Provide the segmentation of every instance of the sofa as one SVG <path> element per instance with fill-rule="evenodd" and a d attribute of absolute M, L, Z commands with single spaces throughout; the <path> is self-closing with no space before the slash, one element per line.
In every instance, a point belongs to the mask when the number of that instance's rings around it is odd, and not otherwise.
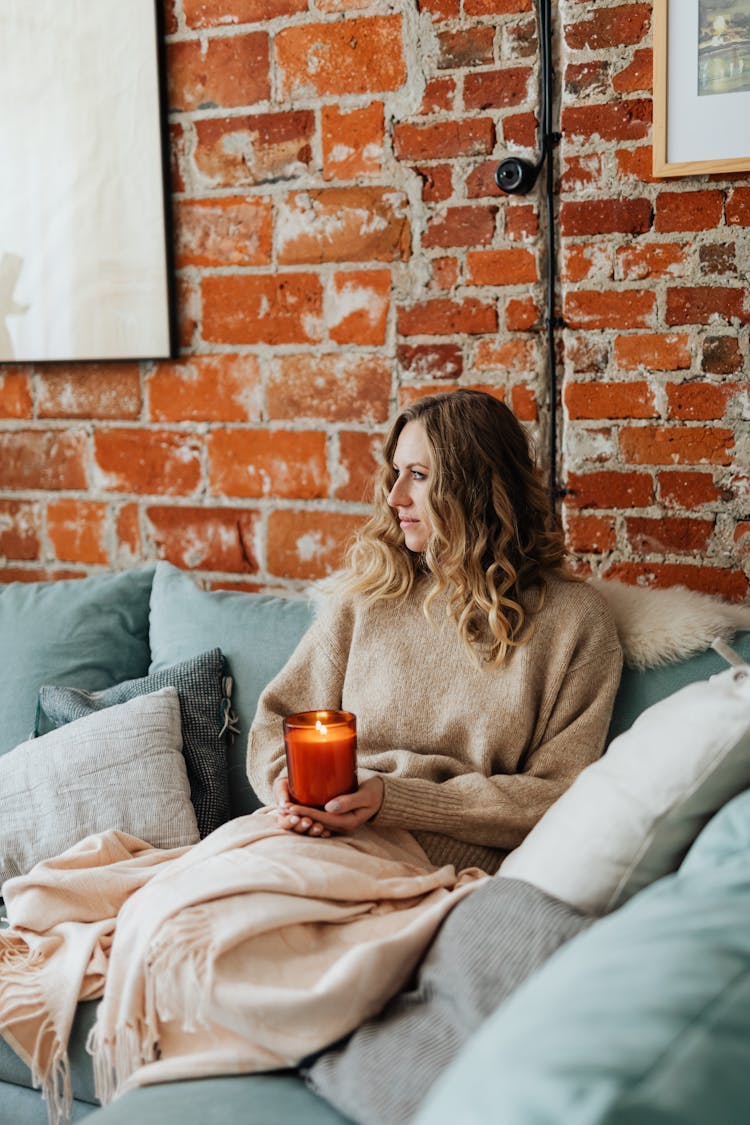
<path fill-rule="evenodd" d="M 567 847 L 549 847 L 550 831 L 530 840 L 510 876 L 539 882 L 549 894 L 581 898 L 581 908 L 604 915 L 554 954 L 494 1011 L 441 1076 L 419 1110 L 418 1125 L 502 1121 L 511 1125 L 674 1122 L 745 1123 L 750 1115 L 750 1075 L 746 1048 L 750 1028 L 750 698 L 736 703 L 735 725 L 708 755 L 731 758 L 731 780 L 717 785 L 704 760 L 690 786 L 709 790 L 708 803 L 688 801 L 678 830 L 662 811 L 651 818 L 667 839 L 668 858 L 639 843 L 614 896 L 611 866 L 602 876 L 574 800 L 550 825 L 567 836 Z M 162 561 L 153 567 L 59 582 L 11 583 L 0 589 L 0 634 L 4 671 L 0 691 L 0 818 L 4 758 L 18 749 L 57 761 L 49 782 L 61 808 L 68 805 L 66 767 L 85 776 L 86 764 L 67 767 L 73 754 L 92 753 L 65 728 L 81 721 L 95 723 L 101 800 L 85 799 L 79 815 L 86 833 L 103 827 L 90 817 L 106 808 L 106 748 L 117 744 L 116 714 L 128 719 L 153 692 L 179 691 L 183 727 L 172 812 L 155 829 L 166 834 L 150 841 L 172 847 L 175 831 L 204 835 L 223 820 L 251 812 L 259 806 L 245 776 L 245 745 L 259 693 L 289 655 L 315 613 L 311 600 L 198 587 L 191 576 Z M 98 1105 L 85 1044 L 97 1002 L 80 1003 L 70 1039 L 75 1122 L 89 1117 L 92 1125 L 253 1122 L 263 1125 L 332 1125 L 350 1120 L 317 1095 L 292 1071 L 169 1083 L 136 1089 L 104 1108 Z M 690 719 L 690 705 L 702 706 L 694 686 L 750 677 L 750 633 L 740 633 L 734 640 L 734 670 L 712 648 L 647 670 L 625 666 L 608 737 L 624 750 L 636 744 L 646 763 L 655 740 L 667 743 L 674 760 L 699 724 Z M 48 1112 L 25 1064 L 0 1037 L 0 1125 L 45 1125 Z M 598 807 L 600 840 L 606 853 L 609 818 L 606 775 L 582 796 Z M 711 695 L 711 730 L 721 729 L 726 708 Z M 659 719 L 633 743 L 633 723 L 652 713 Z M 29 823 L 29 837 L 49 848 L 44 826 Z M 630 812 L 627 830 L 640 839 L 645 829 Z M 195 691 L 194 714 L 185 711 L 185 697 Z M 160 810 L 146 807 L 141 815 L 159 820 Z M 118 800 L 129 800 L 118 775 Z M 672 739 L 671 723 L 688 725 Z M 34 820 L 34 806 L 17 814 Z M 624 785 L 621 800 L 634 803 Z M 199 728 L 208 713 L 211 729 Z"/>

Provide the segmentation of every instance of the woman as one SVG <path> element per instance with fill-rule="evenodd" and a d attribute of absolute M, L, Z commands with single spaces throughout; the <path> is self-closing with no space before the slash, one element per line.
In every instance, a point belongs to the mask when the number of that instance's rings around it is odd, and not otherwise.
<path fill-rule="evenodd" d="M 566 572 L 562 534 L 550 530 L 550 509 L 536 475 L 525 433 L 508 408 L 489 394 L 464 389 L 423 398 L 398 416 L 386 440 L 372 516 L 356 540 L 336 593 L 261 698 L 250 735 L 247 775 L 261 800 L 276 804 L 279 825 L 314 837 L 353 831 L 364 823 L 410 829 L 433 863 L 494 871 L 580 771 L 601 754 L 621 670 L 621 652 L 613 621 L 601 596 Z M 322 811 L 290 803 L 280 725 L 286 713 L 340 707 L 357 715 L 359 789 L 331 800 Z"/>

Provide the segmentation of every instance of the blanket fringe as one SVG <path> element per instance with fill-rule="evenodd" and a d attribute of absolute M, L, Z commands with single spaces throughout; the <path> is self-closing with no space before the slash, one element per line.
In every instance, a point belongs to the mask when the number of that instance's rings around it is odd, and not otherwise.
<path fill-rule="evenodd" d="M 12 939 L 0 933 L 0 1032 L 4 1027 L 12 1037 L 12 1027 L 30 1021 L 38 1021 L 35 1044 L 29 1063 L 32 1086 L 39 1089 L 47 1105 L 48 1125 L 67 1125 L 71 1118 L 73 1098 L 69 1060 L 66 1046 L 61 1040 L 48 1009 L 38 978 L 39 971 L 45 966 L 45 959 L 16 938 Z"/>

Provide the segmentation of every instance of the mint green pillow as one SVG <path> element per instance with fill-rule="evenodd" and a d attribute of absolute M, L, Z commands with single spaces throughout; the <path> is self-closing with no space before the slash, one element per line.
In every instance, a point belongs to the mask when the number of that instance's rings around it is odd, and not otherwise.
<path fill-rule="evenodd" d="M 12 583 L 0 587 L 0 755 L 28 739 L 34 730 L 38 692 L 43 684 L 71 685 L 91 692 L 106 689 L 119 682 L 145 675 L 149 666 L 148 616 L 153 568 L 58 582 Z"/>
<path fill-rule="evenodd" d="M 726 670 L 727 664 L 715 651 L 709 649 L 690 658 L 645 670 L 638 670 L 626 665 L 623 669 L 607 738 L 607 744 L 620 734 L 630 728 L 637 717 L 649 707 L 693 682 L 707 680 L 713 675 Z M 746 662 L 750 663 L 750 631 L 740 631 L 729 643 Z"/>
<path fill-rule="evenodd" d="M 654 1122 L 682 1125 L 747 1125 L 750 1102 L 750 1069 L 747 1052 L 750 1027 L 750 790 L 729 801 L 703 830 L 677 872 L 658 881 L 564 947 L 497 1009 L 435 1086 L 416 1119 L 415 1125 L 483 1125 L 496 1120 L 508 1125 L 643 1125 Z"/>
<path fill-rule="evenodd" d="M 246 778 L 246 756 L 248 735 L 260 693 L 267 683 L 283 666 L 312 620 L 314 610 L 307 600 L 232 591 L 206 591 L 199 588 L 191 576 L 166 562 L 159 562 L 156 567 L 151 594 L 150 619 L 151 674 L 213 647 L 220 647 L 226 660 L 228 673 L 233 679 L 232 704 L 239 721 L 239 731 L 234 737 L 228 752 L 231 812 L 234 817 L 251 812 L 260 805 Z"/>

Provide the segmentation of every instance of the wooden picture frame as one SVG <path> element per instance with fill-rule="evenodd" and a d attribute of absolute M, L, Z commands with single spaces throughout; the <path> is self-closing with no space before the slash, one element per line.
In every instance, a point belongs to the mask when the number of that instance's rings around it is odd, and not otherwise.
<path fill-rule="evenodd" d="M 738 15 L 750 22 L 750 0 L 725 0 L 730 23 L 721 14 L 721 0 L 653 0 L 653 46 L 654 68 L 653 103 L 653 175 L 658 178 L 713 174 L 732 174 L 750 170 L 750 44 L 734 40 L 730 21 Z M 715 43 L 707 41 L 708 20 L 724 20 L 716 25 Z M 727 75 L 715 77 L 724 67 Z"/>
<path fill-rule="evenodd" d="M 0 100 L 5 108 L 0 119 L 0 362 L 116 361 L 168 358 L 175 352 L 174 295 L 169 200 L 162 0 L 4 0 L 0 6 Z"/>

